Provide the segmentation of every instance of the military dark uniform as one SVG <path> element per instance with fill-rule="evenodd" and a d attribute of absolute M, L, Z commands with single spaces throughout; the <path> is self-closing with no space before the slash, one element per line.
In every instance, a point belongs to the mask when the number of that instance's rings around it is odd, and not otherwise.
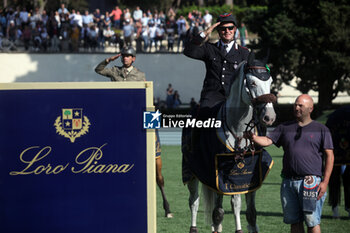
<path fill-rule="evenodd" d="M 247 60 L 249 53 L 248 48 L 242 47 L 235 43 L 234 44 L 229 52 L 225 56 L 220 48 L 221 44 L 220 41 L 216 43 L 205 42 L 205 44 L 198 44 L 205 40 L 200 35 L 196 35 L 186 46 L 184 52 L 185 55 L 191 58 L 201 60 L 205 62 L 206 70 L 206 74 L 201 95 L 200 104 L 200 108 L 207 107 L 211 108 L 221 102 L 224 102 L 229 93 L 229 89 L 235 70 L 240 62 Z"/>

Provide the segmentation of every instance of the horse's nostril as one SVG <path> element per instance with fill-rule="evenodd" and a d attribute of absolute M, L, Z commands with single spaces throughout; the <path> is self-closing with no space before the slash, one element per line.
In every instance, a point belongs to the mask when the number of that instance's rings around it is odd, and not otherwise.
<path fill-rule="evenodd" d="M 269 122 L 270 120 L 269 116 L 265 116 L 264 119 L 265 122 Z"/>

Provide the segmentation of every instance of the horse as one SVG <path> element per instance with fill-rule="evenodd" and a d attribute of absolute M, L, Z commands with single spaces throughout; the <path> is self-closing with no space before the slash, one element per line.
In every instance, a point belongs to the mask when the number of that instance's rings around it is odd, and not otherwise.
<path fill-rule="evenodd" d="M 327 120 L 326 125 L 331 131 L 334 148 L 334 164 L 331 176 L 328 184 L 329 190 L 329 196 L 328 200 L 333 212 L 333 218 L 340 218 L 339 211 L 339 206 L 341 202 L 341 184 L 343 184 L 344 198 L 345 204 L 345 208 L 350 218 L 350 149 L 350 104 L 339 108 L 329 115 Z"/>
<path fill-rule="evenodd" d="M 163 203 L 163 208 L 165 212 L 165 217 L 168 218 L 173 218 L 173 214 L 170 209 L 170 206 L 166 197 L 164 189 L 164 178 L 162 174 L 162 167 L 161 150 L 161 146 L 160 144 L 159 133 L 157 129 L 155 132 L 156 141 L 155 139 L 156 145 L 155 144 L 156 149 L 156 153 L 155 151 L 156 157 L 156 182 L 161 192 Z"/>
<path fill-rule="evenodd" d="M 243 233 L 240 220 L 241 202 L 241 194 L 245 193 L 247 206 L 246 216 L 248 223 L 248 232 L 258 232 L 258 227 L 256 223 L 255 192 L 261 185 L 263 180 L 272 166 L 273 162 L 270 155 L 266 151 L 256 148 L 249 138 L 243 136 L 252 133 L 256 133 L 260 135 L 266 134 L 266 126 L 272 125 L 276 116 L 273 105 L 277 98 L 270 91 L 272 78 L 264 62 L 256 60 L 251 52 L 247 61 L 239 64 L 230 87 L 230 93 L 226 100 L 218 106 L 217 117 L 222 123 L 221 127 L 214 129 L 206 129 L 200 133 L 199 145 L 194 145 L 192 129 L 183 129 L 182 140 L 183 166 L 183 182 L 187 184 L 189 192 L 189 205 L 191 212 L 191 222 L 190 233 L 197 233 L 196 221 L 199 202 L 198 184 L 201 182 L 207 220 L 212 222 L 212 232 L 221 232 L 224 213 L 222 206 L 223 195 L 231 195 L 231 205 L 235 216 L 236 228 L 236 233 Z M 239 180 L 246 179 L 248 168 L 253 170 L 247 177 L 253 181 L 259 180 L 253 185 Z M 259 172 L 254 171 L 257 167 Z"/>

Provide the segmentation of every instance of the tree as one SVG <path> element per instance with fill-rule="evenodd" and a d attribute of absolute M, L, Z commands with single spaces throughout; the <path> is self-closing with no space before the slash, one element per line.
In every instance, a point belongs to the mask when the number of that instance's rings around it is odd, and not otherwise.
<path fill-rule="evenodd" d="M 319 101 L 319 106 L 324 109 L 330 107 L 333 99 L 336 97 L 339 91 L 344 91 L 346 85 L 350 79 L 350 30 L 349 26 L 350 20 L 350 6 L 346 0 L 311 0 L 307 1 L 301 0 L 271 0 L 268 4 L 268 10 L 263 14 L 257 14 L 254 20 L 250 20 L 250 29 L 259 34 L 260 38 L 258 43 L 255 47 L 263 53 L 270 49 L 270 60 L 272 73 L 275 78 L 276 76 L 279 87 L 282 82 L 289 84 L 292 79 L 297 77 L 297 89 L 304 93 L 313 90 L 318 91 Z"/>
<path fill-rule="evenodd" d="M 225 0 L 225 5 L 228 5 L 233 6 L 233 0 Z"/>

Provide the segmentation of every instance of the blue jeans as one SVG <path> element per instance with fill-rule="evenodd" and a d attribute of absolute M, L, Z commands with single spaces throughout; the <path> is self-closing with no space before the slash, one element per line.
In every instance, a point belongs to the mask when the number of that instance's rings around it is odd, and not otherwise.
<path fill-rule="evenodd" d="M 146 52 L 149 45 L 149 37 L 147 36 L 142 36 L 143 42 L 144 40 L 144 44 L 143 48 L 145 52 Z"/>
<path fill-rule="evenodd" d="M 289 224 L 294 224 L 305 221 L 308 228 L 309 227 L 313 227 L 319 225 L 321 221 L 322 209 L 327 193 L 324 194 L 321 199 L 316 202 L 316 210 L 313 212 L 303 212 L 303 180 L 293 180 L 284 178 L 282 182 L 280 191 L 281 195 L 281 200 L 284 217 L 284 223 Z M 318 185 L 322 180 L 318 176 L 317 181 Z"/>
<path fill-rule="evenodd" d="M 115 20 L 114 23 L 114 27 L 118 29 L 120 29 L 120 20 Z"/>

